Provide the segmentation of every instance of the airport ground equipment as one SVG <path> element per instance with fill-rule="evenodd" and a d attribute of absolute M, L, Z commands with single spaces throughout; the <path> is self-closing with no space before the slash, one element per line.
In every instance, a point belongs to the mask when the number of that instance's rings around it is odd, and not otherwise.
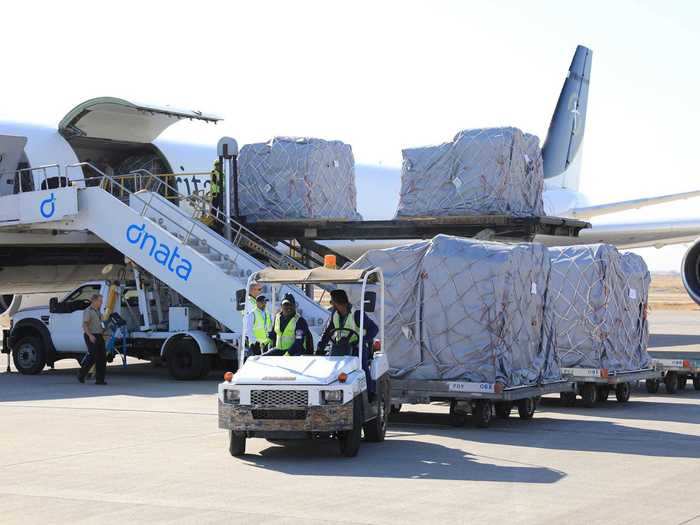
<path fill-rule="evenodd" d="M 626 371 L 610 371 L 606 369 L 582 368 L 562 368 L 562 375 L 568 379 L 575 382 L 576 387 L 573 392 L 564 392 L 560 394 L 562 402 L 568 406 L 574 406 L 578 394 L 582 399 L 585 407 L 592 408 L 598 402 L 606 402 L 610 393 L 614 391 L 617 401 L 623 403 L 629 401 L 632 386 L 641 381 L 658 381 L 661 377 L 661 370 L 655 367 L 642 369 Z"/>
<path fill-rule="evenodd" d="M 499 383 L 482 383 L 459 381 L 404 380 L 391 378 L 391 394 L 392 412 L 397 412 L 403 404 L 424 404 L 434 402 L 449 402 L 449 423 L 454 426 L 463 426 L 467 423 L 469 414 L 478 428 L 487 428 L 495 417 L 503 419 L 509 418 L 513 409 L 517 409 L 520 419 L 529 419 L 533 417 L 541 396 L 553 393 L 571 394 L 575 392 L 575 383 L 569 380 L 555 381 L 535 385 L 511 387 L 505 387 Z"/>
<path fill-rule="evenodd" d="M 384 440 L 390 406 L 390 388 L 387 357 L 380 345 L 384 340 L 384 282 L 381 269 L 376 267 L 358 270 L 338 270 L 321 267 L 305 271 L 264 269 L 251 275 L 249 280 L 273 287 L 272 300 L 276 300 L 280 286 L 296 285 L 316 285 L 328 288 L 337 286 L 358 291 L 363 300 L 359 302 L 360 320 L 359 355 L 348 355 L 349 345 L 333 344 L 329 355 L 271 356 L 250 356 L 235 374 L 227 373 L 218 390 L 219 427 L 228 430 L 230 441 L 229 451 L 234 456 L 245 454 L 246 439 L 253 437 L 265 438 L 272 441 L 326 438 L 337 440 L 343 456 L 354 457 L 360 448 L 362 433 L 367 441 L 379 442 Z M 374 312 L 379 328 L 379 339 L 373 342 L 363 340 L 364 313 Z M 375 387 L 371 393 L 362 363 L 362 352 L 372 351 L 369 372 Z"/>
<path fill-rule="evenodd" d="M 149 357 L 155 354 L 168 361 L 174 376 L 185 380 L 202 375 L 211 357 L 228 357 L 234 354 L 233 347 L 240 336 L 243 316 L 236 310 L 235 293 L 248 282 L 249 275 L 265 267 L 262 259 L 279 268 L 304 268 L 303 264 L 280 252 L 273 246 L 231 219 L 212 228 L 183 211 L 177 204 L 181 199 L 193 199 L 178 195 L 174 188 L 163 191 L 164 182 L 146 171 L 119 177 L 107 176 L 89 164 L 81 163 L 65 169 L 93 169 L 99 176 L 79 181 L 62 176 L 59 180 L 71 180 L 71 184 L 44 190 L 23 192 L 0 197 L 1 222 L 0 229 L 66 231 L 89 231 L 97 235 L 125 258 L 137 275 L 129 279 L 136 288 L 123 293 L 134 293 L 135 297 L 125 299 L 127 309 L 132 299 L 138 307 L 129 335 L 135 346 L 129 349 L 129 355 Z M 14 317 L 8 345 L 15 357 L 15 364 L 23 373 L 37 373 L 58 359 L 77 356 L 85 351 L 79 319 L 82 312 L 73 308 L 78 301 L 83 310 L 87 305 L 84 291 L 103 293 L 106 305 L 111 284 L 105 281 L 84 284 L 53 305 L 70 311 L 65 313 L 49 309 L 19 312 Z M 312 331 L 317 333 L 327 318 L 327 312 L 295 286 L 285 290 L 293 294 Z M 232 241 L 226 239 L 217 232 L 232 231 Z"/>
<path fill-rule="evenodd" d="M 656 368 L 661 371 L 661 378 L 647 378 L 645 384 L 648 393 L 658 393 L 660 384 L 663 383 L 667 394 L 673 394 L 680 390 L 684 390 L 688 380 L 692 380 L 695 390 L 700 390 L 700 359 L 669 359 L 655 358 L 653 362 Z"/>

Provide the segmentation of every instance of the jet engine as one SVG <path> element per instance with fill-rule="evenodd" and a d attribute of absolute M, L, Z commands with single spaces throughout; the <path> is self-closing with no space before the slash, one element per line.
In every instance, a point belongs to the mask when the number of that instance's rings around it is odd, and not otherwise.
<path fill-rule="evenodd" d="M 690 297 L 698 304 L 700 304 L 700 238 L 690 247 L 684 256 L 681 267 L 681 275 L 683 283 Z"/>

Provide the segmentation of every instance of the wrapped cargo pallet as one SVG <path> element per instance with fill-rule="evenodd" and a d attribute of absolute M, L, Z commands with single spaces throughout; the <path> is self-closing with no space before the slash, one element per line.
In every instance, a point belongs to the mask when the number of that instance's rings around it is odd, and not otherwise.
<path fill-rule="evenodd" d="M 397 217 L 422 216 L 469 215 L 499 214 L 518 217 L 545 215 L 542 196 L 544 183 L 542 159 L 538 137 L 527 134 L 516 128 L 469 129 L 458 133 L 451 142 L 435 146 L 403 150 L 401 189 Z"/>
<path fill-rule="evenodd" d="M 648 272 L 643 260 L 634 254 L 621 255 L 614 246 L 602 244 L 549 248 L 552 264 L 548 288 L 545 314 L 553 328 L 552 336 L 562 366 L 574 368 L 606 368 L 612 371 L 632 371 L 648 366 L 650 359 L 646 351 L 647 342 L 645 312 L 649 282 Z"/>
<path fill-rule="evenodd" d="M 431 241 L 393 249 L 369 251 L 354 263 L 353 267 L 380 266 L 384 272 L 386 292 L 386 320 L 385 345 L 393 377 L 408 379 L 445 380 L 463 380 L 473 382 L 498 382 L 506 386 L 530 385 L 561 378 L 553 349 L 547 336 L 550 331 L 544 324 L 544 295 L 550 263 L 546 248 L 538 244 L 522 244 L 510 245 L 439 235 Z"/>
<path fill-rule="evenodd" d="M 291 219 L 333 219 L 362 220 L 357 211 L 354 160 L 351 147 L 343 142 L 309 138 L 277 137 L 266 143 L 248 144 L 242 147 L 238 158 L 239 174 L 239 199 L 241 215 L 252 221 Z"/>

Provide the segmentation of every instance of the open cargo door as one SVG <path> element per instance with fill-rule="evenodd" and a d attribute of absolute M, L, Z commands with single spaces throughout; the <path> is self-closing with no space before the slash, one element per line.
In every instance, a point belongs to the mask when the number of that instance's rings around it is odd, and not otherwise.
<path fill-rule="evenodd" d="M 168 127 L 182 119 L 193 119 L 216 123 L 221 118 L 194 110 L 181 110 L 173 108 L 134 103 L 121 99 L 110 97 L 100 97 L 83 102 L 71 110 L 62 120 L 59 125 L 59 132 L 66 138 L 77 137 L 85 137 L 120 141 L 144 143 L 151 143 Z"/>

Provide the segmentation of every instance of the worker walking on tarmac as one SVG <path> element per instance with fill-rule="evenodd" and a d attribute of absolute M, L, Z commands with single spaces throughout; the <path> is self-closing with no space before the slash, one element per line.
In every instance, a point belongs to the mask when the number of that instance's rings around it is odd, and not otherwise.
<path fill-rule="evenodd" d="M 210 174 L 210 184 L 211 206 L 211 215 L 216 218 L 215 224 L 224 220 L 223 197 L 222 189 L 223 177 L 222 163 L 220 159 L 217 159 L 214 163 L 214 168 Z"/>
<path fill-rule="evenodd" d="M 101 320 L 100 309 L 102 305 L 102 296 L 98 294 L 94 294 L 91 298 L 90 306 L 83 313 L 83 321 L 82 325 L 84 338 L 88 351 L 81 363 L 81 367 L 78 375 L 78 379 L 81 383 L 85 383 L 85 378 L 88 373 L 94 364 L 96 368 L 96 385 L 106 385 L 105 379 L 106 367 L 106 353 L 104 335 L 104 329 Z"/>
<path fill-rule="evenodd" d="M 271 342 L 270 335 L 273 327 L 271 314 L 266 310 L 267 298 L 262 294 L 257 296 L 255 308 L 246 315 L 246 319 L 247 327 L 253 327 L 247 332 L 249 335 L 249 347 L 251 355 L 259 355 L 263 352 L 267 351 Z"/>
<path fill-rule="evenodd" d="M 273 330 L 270 334 L 271 343 L 274 347 L 264 355 L 311 355 L 313 352 L 313 338 L 307 324 L 306 320 L 297 313 L 296 308 L 296 303 L 293 295 L 289 293 L 284 296 L 281 305 L 281 311 L 276 314 L 273 326 Z"/>
<path fill-rule="evenodd" d="M 332 313 L 316 349 L 316 355 L 325 355 L 328 342 L 333 342 L 329 355 L 359 355 L 360 310 L 352 311 L 352 306 L 344 289 L 331 290 L 330 301 L 332 308 Z M 369 365 L 373 342 L 379 331 L 377 325 L 364 313 L 363 326 L 363 338 L 362 367 L 367 375 L 369 393 L 374 393 L 374 383 L 371 379 L 369 372 Z"/>

